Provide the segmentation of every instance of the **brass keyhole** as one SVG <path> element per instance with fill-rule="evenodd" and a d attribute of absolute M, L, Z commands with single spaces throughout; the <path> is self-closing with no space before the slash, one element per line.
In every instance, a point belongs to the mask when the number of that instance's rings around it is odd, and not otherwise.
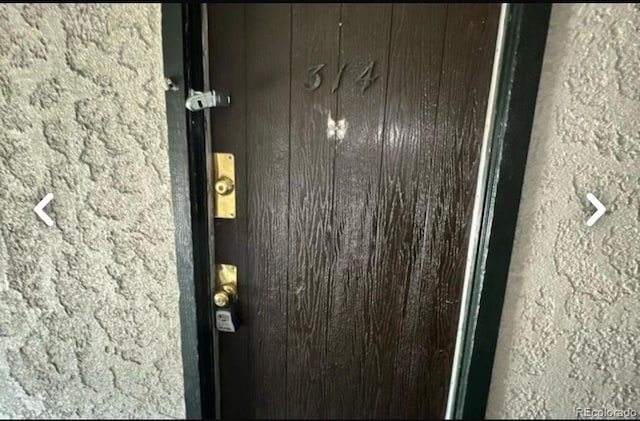
<path fill-rule="evenodd" d="M 222 176 L 215 182 L 215 186 L 214 186 L 217 193 L 221 195 L 226 195 L 232 192 L 234 188 L 234 184 L 232 180 L 228 177 L 224 176 Z"/>

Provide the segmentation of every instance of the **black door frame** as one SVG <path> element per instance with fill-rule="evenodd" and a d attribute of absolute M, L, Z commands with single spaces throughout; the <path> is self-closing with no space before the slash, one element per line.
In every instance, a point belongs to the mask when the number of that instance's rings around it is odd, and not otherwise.
<path fill-rule="evenodd" d="M 513 4 L 508 7 L 500 76 L 493 124 L 495 129 L 490 139 L 487 179 L 474 274 L 470 285 L 471 291 L 461 359 L 461 369 L 453 406 L 452 418 L 483 418 L 485 413 L 519 206 L 523 180 L 551 8 L 551 4 Z M 171 79 L 173 87 L 166 91 L 171 176 L 180 292 L 180 310 L 186 415 L 190 419 L 211 419 L 220 417 L 216 386 L 217 338 L 213 323 L 211 268 L 214 243 L 207 205 L 207 177 L 205 121 L 203 112 L 188 112 L 184 105 L 190 89 L 204 91 L 203 5 L 184 3 L 180 4 L 162 4 L 162 27 L 165 76 Z"/>
<path fill-rule="evenodd" d="M 195 3 L 163 3 L 161 7 L 162 19 L 163 55 L 165 77 L 167 81 L 166 102 L 168 129 L 169 155 L 175 228 L 178 282 L 180 294 L 179 298 L 186 419 L 215 419 L 219 417 L 216 391 L 217 335 L 214 329 L 210 259 L 214 251 L 213 237 L 209 238 L 213 231 L 213 224 L 209 224 L 209 214 L 207 196 L 207 151 L 204 112 L 191 113 L 186 110 L 185 105 L 190 89 L 203 90 L 204 84 L 201 9 L 203 5 Z"/>
<path fill-rule="evenodd" d="M 499 329 L 526 164 L 551 10 L 551 4 L 509 4 L 505 26 L 502 62 L 497 87 L 493 124 L 494 130 L 489 141 L 490 150 L 482 216 L 475 265 L 470 285 L 470 299 L 464 339 L 462 345 L 461 370 L 453 406 L 452 419 L 471 419 L 484 418 L 489 392 Z"/>

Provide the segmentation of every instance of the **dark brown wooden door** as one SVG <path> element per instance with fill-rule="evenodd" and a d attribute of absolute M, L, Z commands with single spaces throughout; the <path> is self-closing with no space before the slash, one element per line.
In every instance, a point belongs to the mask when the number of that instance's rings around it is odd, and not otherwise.
<path fill-rule="evenodd" d="M 237 265 L 239 274 L 239 308 L 245 322 L 238 332 L 219 334 L 220 389 L 222 417 L 297 418 L 443 417 L 449 385 L 470 224 L 499 14 L 499 4 L 209 4 L 209 49 L 211 87 L 231 93 L 232 107 L 212 111 L 213 150 L 236 155 L 237 218 L 215 221 L 215 261 Z"/>

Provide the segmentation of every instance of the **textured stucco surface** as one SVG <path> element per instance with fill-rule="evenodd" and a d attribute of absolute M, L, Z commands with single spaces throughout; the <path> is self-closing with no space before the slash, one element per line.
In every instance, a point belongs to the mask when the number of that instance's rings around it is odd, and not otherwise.
<path fill-rule="evenodd" d="M 162 64 L 160 5 L 54 4 L 26 5 L 2 4 L 0 14 L 0 418 L 67 417 L 184 417 L 183 389 L 178 312 L 178 294 L 175 265 Z M 31 210 L 47 192 L 54 192 L 54 200 L 46 209 L 56 223 L 48 228 Z"/>
<path fill-rule="evenodd" d="M 571 418 L 577 415 L 573 408 L 620 409 L 632 408 L 640 413 L 640 6 L 627 4 L 561 4 L 553 7 L 514 247 L 486 417 L 550 417 Z M 591 191 L 609 210 L 591 229 L 584 224 L 594 210 L 584 196 Z"/>

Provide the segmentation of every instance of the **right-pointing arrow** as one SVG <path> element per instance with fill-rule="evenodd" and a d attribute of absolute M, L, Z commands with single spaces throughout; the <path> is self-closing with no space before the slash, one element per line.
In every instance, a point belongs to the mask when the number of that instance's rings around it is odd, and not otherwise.
<path fill-rule="evenodd" d="M 597 211 L 587 220 L 586 225 L 591 226 L 605 213 L 606 209 L 604 205 L 591 193 L 587 193 L 586 198 L 596 207 Z"/>

